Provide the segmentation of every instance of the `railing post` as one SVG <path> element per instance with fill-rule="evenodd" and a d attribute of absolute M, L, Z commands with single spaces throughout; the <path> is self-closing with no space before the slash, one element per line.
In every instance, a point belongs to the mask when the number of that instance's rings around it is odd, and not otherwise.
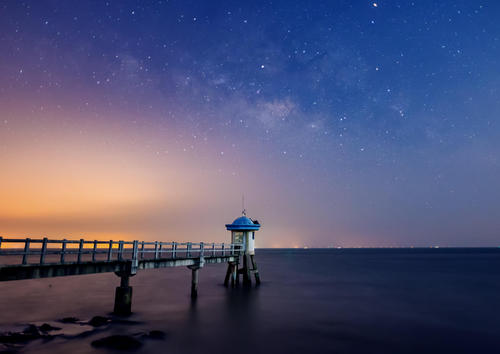
<path fill-rule="evenodd" d="M 123 245 L 124 247 L 123 241 L 119 241 L 118 259 L 119 261 L 123 260 Z"/>
<path fill-rule="evenodd" d="M 162 245 L 163 247 L 161 240 L 159 243 L 159 258 L 162 258 Z"/>
<path fill-rule="evenodd" d="M 212 256 L 215 257 L 216 255 L 215 247 L 215 243 L 212 243 Z"/>
<path fill-rule="evenodd" d="M 23 265 L 27 264 L 28 255 L 29 253 L 30 243 L 31 239 L 29 238 L 28 237 L 25 241 L 25 245 L 24 250 L 22 262 Z"/>
<path fill-rule="evenodd" d="M 40 264 L 44 264 L 45 259 L 45 255 L 47 246 L 47 237 L 43 238 L 41 250 L 40 257 Z"/>
<path fill-rule="evenodd" d="M 132 265 L 131 274 L 136 274 L 138 266 L 138 241 L 134 239 L 133 244 L 132 261 Z"/>
<path fill-rule="evenodd" d="M 172 258 L 175 259 L 176 257 L 177 246 L 177 242 L 173 242 L 172 247 Z"/>
<path fill-rule="evenodd" d="M 92 262 L 95 262 L 96 258 L 97 242 L 97 240 L 94 240 L 93 249 L 92 258 Z"/>
<path fill-rule="evenodd" d="M 142 241 L 141 250 L 141 259 L 144 259 L 144 251 L 145 243 L 146 242 Z"/>
<path fill-rule="evenodd" d="M 155 248 L 154 259 L 157 260 L 158 258 L 158 241 L 155 241 Z"/>
<path fill-rule="evenodd" d="M 113 244 L 113 240 L 111 240 L 109 241 L 109 245 L 107 259 L 108 262 L 111 261 L 112 257 L 112 250 Z"/>
<path fill-rule="evenodd" d="M 78 252 L 77 259 L 77 263 L 81 263 L 82 250 L 83 250 L 84 239 L 80 239 Z"/>
<path fill-rule="evenodd" d="M 3 237 L 0 237 L 0 250 L 1 252 L 1 248 Z"/>
<path fill-rule="evenodd" d="M 62 244 L 60 260 L 60 263 L 64 264 L 65 262 L 66 245 L 67 240 L 65 239 L 63 239 Z"/>
<path fill-rule="evenodd" d="M 226 256 L 225 255 L 225 243 L 222 243 L 221 249 L 222 251 L 222 257 Z"/>
<path fill-rule="evenodd" d="M 189 242 L 187 243 L 186 252 L 186 257 L 189 258 L 191 257 L 191 242 Z"/>
<path fill-rule="evenodd" d="M 204 242 L 200 242 L 200 249 L 199 254 L 200 252 L 199 256 L 202 257 L 204 256 Z"/>

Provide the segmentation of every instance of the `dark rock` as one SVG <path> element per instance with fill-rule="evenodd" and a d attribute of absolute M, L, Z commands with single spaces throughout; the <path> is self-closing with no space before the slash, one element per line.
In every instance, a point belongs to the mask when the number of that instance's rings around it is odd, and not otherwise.
<path fill-rule="evenodd" d="M 27 343 L 32 340 L 42 338 L 42 336 L 35 325 L 30 325 L 21 332 L 9 332 L 0 334 L 0 343 L 9 343 L 11 344 L 16 343 Z"/>
<path fill-rule="evenodd" d="M 94 327 L 99 327 L 108 324 L 110 321 L 110 319 L 105 317 L 99 316 L 94 316 L 88 323 L 88 324 Z"/>
<path fill-rule="evenodd" d="M 142 343 L 134 337 L 125 335 L 111 335 L 113 336 L 105 337 L 94 341 L 90 344 L 97 348 L 102 348 L 128 351 L 135 350 L 139 349 L 142 345 Z"/>
<path fill-rule="evenodd" d="M 47 332 L 55 330 L 59 330 L 62 328 L 52 326 L 46 322 L 39 327 L 39 330 L 43 332 Z"/>
<path fill-rule="evenodd" d="M 75 323 L 79 321 L 79 319 L 75 317 L 65 317 L 58 321 L 60 322 L 65 323 Z"/>
<path fill-rule="evenodd" d="M 41 335 L 36 325 L 30 324 L 29 326 L 24 329 L 22 333 L 28 335 L 34 336 L 36 337 L 40 337 Z"/>
<path fill-rule="evenodd" d="M 45 341 L 51 340 L 55 337 L 46 333 L 47 332 L 53 330 L 60 329 L 45 323 L 42 326 L 38 327 L 32 324 L 28 325 L 23 331 L 19 332 L 8 332 L 0 333 L 0 353 L 1 353 L 20 348 L 31 341 L 41 339 Z M 7 351 L 1 348 L 7 348 Z M 2 345 L 4 344 L 8 346 Z M 40 329 L 42 332 L 41 334 Z"/>
<path fill-rule="evenodd" d="M 164 340 L 166 336 L 167 335 L 163 332 L 158 330 L 153 330 L 143 336 L 146 338 L 158 340 Z"/>

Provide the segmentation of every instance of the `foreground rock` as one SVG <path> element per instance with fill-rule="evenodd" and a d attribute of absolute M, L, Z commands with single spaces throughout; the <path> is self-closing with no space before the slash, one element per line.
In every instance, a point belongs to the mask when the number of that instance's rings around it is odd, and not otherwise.
<path fill-rule="evenodd" d="M 157 330 L 153 330 L 148 333 L 143 335 L 143 337 L 148 339 L 163 340 L 166 338 L 166 334 L 164 332 Z"/>
<path fill-rule="evenodd" d="M 142 324 L 141 322 L 112 318 L 101 316 L 96 316 L 88 321 L 81 321 L 74 317 L 68 317 L 61 319 L 56 322 L 30 324 L 21 330 L 22 327 L 6 332 L 0 332 L 0 353 L 16 353 L 23 350 L 24 346 L 33 341 L 40 340 L 40 345 L 57 338 L 61 340 L 65 340 L 82 339 L 90 336 L 94 336 L 99 333 L 103 334 L 111 328 L 120 328 L 124 330 L 123 325 L 130 326 L 134 326 Z M 128 335 L 112 335 L 95 340 L 90 343 L 93 347 L 122 351 L 133 351 L 139 349 L 145 341 L 152 340 L 163 340 L 167 337 L 164 332 L 157 330 L 149 330 L 151 331 L 140 332 Z"/>
<path fill-rule="evenodd" d="M 25 344 L 30 341 L 44 337 L 40 332 L 38 328 L 34 325 L 30 325 L 20 332 L 6 332 L 0 334 L 0 343 L 7 344 Z"/>
<path fill-rule="evenodd" d="M 55 331 L 53 330 L 58 330 L 62 329 L 60 327 L 56 327 L 51 325 L 47 323 L 43 323 L 40 327 L 37 328 L 41 331 L 47 333 L 45 332 Z"/>
<path fill-rule="evenodd" d="M 107 324 L 111 322 L 111 321 L 109 318 L 101 316 L 94 316 L 88 323 L 88 324 L 94 327 L 99 327 Z"/>

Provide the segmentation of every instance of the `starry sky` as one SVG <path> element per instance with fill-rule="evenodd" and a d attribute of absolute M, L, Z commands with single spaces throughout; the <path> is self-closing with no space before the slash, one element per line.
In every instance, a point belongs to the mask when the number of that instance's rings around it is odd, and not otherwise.
<path fill-rule="evenodd" d="M 174 1 L 24 1 L 0 0 L 0 234 L 4 236 L 65 238 L 215 241 L 229 241 L 224 225 L 240 215 L 243 193 L 248 214 L 264 224 L 257 238 L 257 247 L 458 246 L 497 246 L 500 227 L 500 62 L 500 4 L 496 1 L 319 1 Z"/>

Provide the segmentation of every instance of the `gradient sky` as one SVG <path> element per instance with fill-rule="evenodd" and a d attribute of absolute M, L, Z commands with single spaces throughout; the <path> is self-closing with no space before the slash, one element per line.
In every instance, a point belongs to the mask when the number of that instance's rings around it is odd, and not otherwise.
<path fill-rule="evenodd" d="M 27 237 L 216 241 L 229 241 L 224 225 L 240 215 L 243 193 L 249 215 L 264 224 L 257 237 L 257 247 L 398 246 L 498 246 L 500 225 L 500 5 L 499 1 L 301 1 L 4 1 L 0 2 L 0 235 Z"/>

